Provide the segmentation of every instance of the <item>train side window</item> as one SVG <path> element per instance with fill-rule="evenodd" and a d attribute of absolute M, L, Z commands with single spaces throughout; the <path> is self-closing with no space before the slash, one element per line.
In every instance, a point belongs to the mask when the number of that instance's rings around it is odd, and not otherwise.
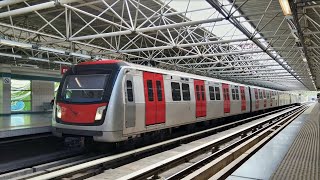
<path fill-rule="evenodd" d="M 239 91 L 237 87 L 235 90 L 235 94 L 236 100 L 239 100 Z"/>
<path fill-rule="evenodd" d="M 209 90 L 210 100 L 215 100 L 215 95 L 214 88 L 215 87 L 209 86 Z"/>
<path fill-rule="evenodd" d="M 190 91 L 189 84 L 182 83 L 182 88 L 183 100 L 188 101 L 190 101 Z"/>
<path fill-rule="evenodd" d="M 162 91 L 161 82 L 160 81 L 156 81 L 157 93 L 158 101 L 162 101 Z"/>
<path fill-rule="evenodd" d="M 241 100 L 245 100 L 245 95 L 244 90 L 240 90 L 241 95 L 239 96 L 241 96 Z"/>
<path fill-rule="evenodd" d="M 259 99 L 263 99 L 262 96 L 262 92 L 263 91 L 259 90 Z"/>
<path fill-rule="evenodd" d="M 181 101 L 181 95 L 180 88 L 180 84 L 175 82 L 171 82 L 172 97 L 173 101 Z"/>
<path fill-rule="evenodd" d="M 200 92 L 199 85 L 196 85 L 196 90 L 197 100 L 200 101 Z"/>
<path fill-rule="evenodd" d="M 219 87 L 215 87 L 215 92 L 216 100 L 220 100 L 220 88 Z"/>
<path fill-rule="evenodd" d="M 205 99 L 204 86 L 201 86 L 201 88 L 202 100 L 206 100 Z"/>
<path fill-rule="evenodd" d="M 127 96 L 128 102 L 133 102 L 133 90 L 132 81 L 128 80 L 127 79 L 126 86 Z"/>
<path fill-rule="evenodd" d="M 224 89 L 224 96 L 225 100 L 230 100 L 229 89 L 225 88 Z"/>
<path fill-rule="evenodd" d="M 152 84 L 152 80 L 147 80 L 148 95 L 148 100 L 150 101 L 154 101 L 153 88 Z"/>
<path fill-rule="evenodd" d="M 229 88 L 228 90 L 226 87 L 225 91 L 226 95 L 226 99 L 225 97 L 226 100 L 230 100 Z"/>
<path fill-rule="evenodd" d="M 236 99 L 235 94 L 235 89 L 232 89 L 232 100 L 235 100 Z"/>

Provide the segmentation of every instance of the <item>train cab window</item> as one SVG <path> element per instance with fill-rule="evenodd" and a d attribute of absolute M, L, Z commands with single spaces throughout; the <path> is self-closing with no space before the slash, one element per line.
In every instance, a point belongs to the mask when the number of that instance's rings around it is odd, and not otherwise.
<path fill-rule="evenodd" d="M 205 95 L 204 86 L 201 86 L 201 87 L 202 100 L 205 100 Z"/>
<path fill-rule="evenodd" d="M 216 100 L 220 100 L 220 91 L 219 87 L 215 87 L 215 92 Z"/>
<path fill-rule="evenodd" d="M 126 84 L 127 98 L 128 102 L 133 102 L 133 90 L 132 81 L 128 80 L 127 80 Z"/>
<path fill-rule="evenodd" d="M 109 76 L 109 74 L 92 74 L 90 75 L 70 75 L 66 77 L 62 90 L 61 95 L 62 100 L 71 103 L 83 103 L 98 102 L 102 101 L 105 93 L 105 88 L 108 82 Z"/>
<path fill-rule="evenodd" d="M 147 80 L 148 95 L 148 100 L 150 101 L 154 101 L 154 97 L 153 90 L 152 80 Z"/>
<path fill-rule="evenodd" d="M 171 82 L 172 97 L 173 101 L 181 101 L 181 95 L 180 88 L 180 84 L 175 82 Z"/>
<path fill-rule="evenodd" d="M 182 83 L 182 88 L 183 100 L 188 101 L 190 101 L 190 91 L 189 84 Z"/>
<path fill-rule="evenodd" d="M 162 101 L 162 91 L 161 82 L 160 81 L 156 81 L 157 94 L 158 100 L 158 101 Z"/>
<path fill-rule="evenodd" d="M 199 85 L 196 85 L 196 90 L 197 100 L 200 101 L 200 92 Z"/>
<path fill-rule="evenodd" d="M 210 86 L 209 85 L 209 90 L 210 100 L 215 100 L 215 94 L 214 87 Z"/>

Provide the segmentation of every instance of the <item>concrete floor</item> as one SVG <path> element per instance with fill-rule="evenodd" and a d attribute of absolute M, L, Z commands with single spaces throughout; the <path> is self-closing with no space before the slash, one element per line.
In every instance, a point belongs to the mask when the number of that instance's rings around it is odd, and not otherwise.
<path fill-rule="evenodd" d="M 311 112 L 315 106 L 314 104 L 309 108 L 295 120 L 291 123 L 284 129 L 275 137 L 271 140 L 264 146 L 255 154 L 251 157 L 230 176 L 226 179 L 231 180 L 257 179 L 261 180 L 270 179 L 276 170 L 288 151 L 297 135 L 304 123 L 310 116 Z"/>
<path fill-rule="evenodd" d="M 4 138 L 16 136 L 28 135 L 40 133 L 49 132 L 51 131 L 51 120 L 52 114 L 50 113 L 41 113 L 37 114 L 15 114 L 3 116 L 0 116 L 0 138 Z"/>

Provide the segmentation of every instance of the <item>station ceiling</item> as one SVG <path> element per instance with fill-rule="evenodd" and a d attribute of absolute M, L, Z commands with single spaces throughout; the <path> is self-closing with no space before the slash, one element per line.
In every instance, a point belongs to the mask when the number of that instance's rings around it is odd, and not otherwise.
<path fill-rule="evenodd" d="M 2 0 L 0 4 L 0 62 L 17 66 L 24 66 L 49 69 L 58 69 L 62 66 L 75 64 L 92 59 L 119 59 L 135 63 L 167 69 L 177 70 L 249 84 L 284 90 L 315 90 L 320 88 L 320 23 L 320 1 L 298 0 L 290 2 L 292 14 L 284 16 L 278 0 L 53 0 Z"/>

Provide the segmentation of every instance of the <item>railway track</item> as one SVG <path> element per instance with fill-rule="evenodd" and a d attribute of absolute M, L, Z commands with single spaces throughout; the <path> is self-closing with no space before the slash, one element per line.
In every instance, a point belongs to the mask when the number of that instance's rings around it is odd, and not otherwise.
<path fill-rule="evenodd" d="M 7 138 L 3 139 L 0 141 L 0 145 L 5 145 L 13 143 L 22 142 L 38 139 L 43 138 L 51 137 L 53 136 L 52 133 L 40 133 L 42 134 L 30 135 L 23 136 L 17 137 Z"/>
<path fill-rule="evenodd" d="M 280 109 L 248 118 L 226 124 L 191 134 L 172 139 L 125 152 L 106 156 L 92 160 L 83 159 L 83 161 L 78 163 L 74 162 L 58 167 L 53 167 L 26 175 L 16 179 L 32 179 L 36 180 L 47 179 L 58 179 L 62 178 L 73 179 L 84 179 L 101 173 L 110 168 L 115 168 L 138 160 L 139 159 L 153 155 L 173 148 L 185 143 L 191 142 L 198 139 L 231 129 L 249 122 L 256 121 L 260 121 L 261 118 L 268 118 L 258 123 L 256 123 L 240 130 L 200 146 L 186 154 L 182 153 L 177 157 L 170 158 L 172 161 L 157 163 L 150 167 L 149 166 L 129 175 L 122 177 L 125 179 L 143 179 L 151 176 L 155 177 L 164 172 L 170 170 L 171 167 L 174 167 L 195 157 L 202 153 L 212 152 L 212 157 L 224 157 L 222 152 L 226 152 L 235 146 L 229 144 L 238 144 L 248 140 L 253 136 L 265 129 L 270 126 L 280 122 L 281 119 L 285 119 L 285 117 L 292 114 L 297 111 L 302 112 L 305 106 L 298 107 L 294 106 L 284 108 Z M 172 177 L 167 177 L 170 179 L 174 179 L 177 177 L 182 177 L 187 176 L 183 173 L 192 170 L 187 168 L 184 172 L 174 173 Z M 195 165 L 192 167 L 197 167 L 205 161 L 199 162 L 197 166 Z M 220 149 L 223 145 L 227 148 Z"/>
<path fill-rule="evenodd" d="M 257 151 L 297 117 L 306 110 L 306 106 L 295 109 L 280 116 L 269 119 L 248 127 L 242 130 L 233 133 L 226 136 L 190 150 L 173 157 L 160 162 L 120 178 L 118 179 L 145 179 L 149 177 L 165 179 L 226 179 L 235 170 Z M 211 153 L 183 169 L 176 172 L 167 177 L 162 177 L 160 174 L 172 169 L 177 166 L 187 162 L 197 157 L 207 153 L 209 150 Z M 234 142 L 226 143 L 233 139 L 241 136 L 241 138 Z M 226 147 L 219 148 L 224 145 Z"/>

